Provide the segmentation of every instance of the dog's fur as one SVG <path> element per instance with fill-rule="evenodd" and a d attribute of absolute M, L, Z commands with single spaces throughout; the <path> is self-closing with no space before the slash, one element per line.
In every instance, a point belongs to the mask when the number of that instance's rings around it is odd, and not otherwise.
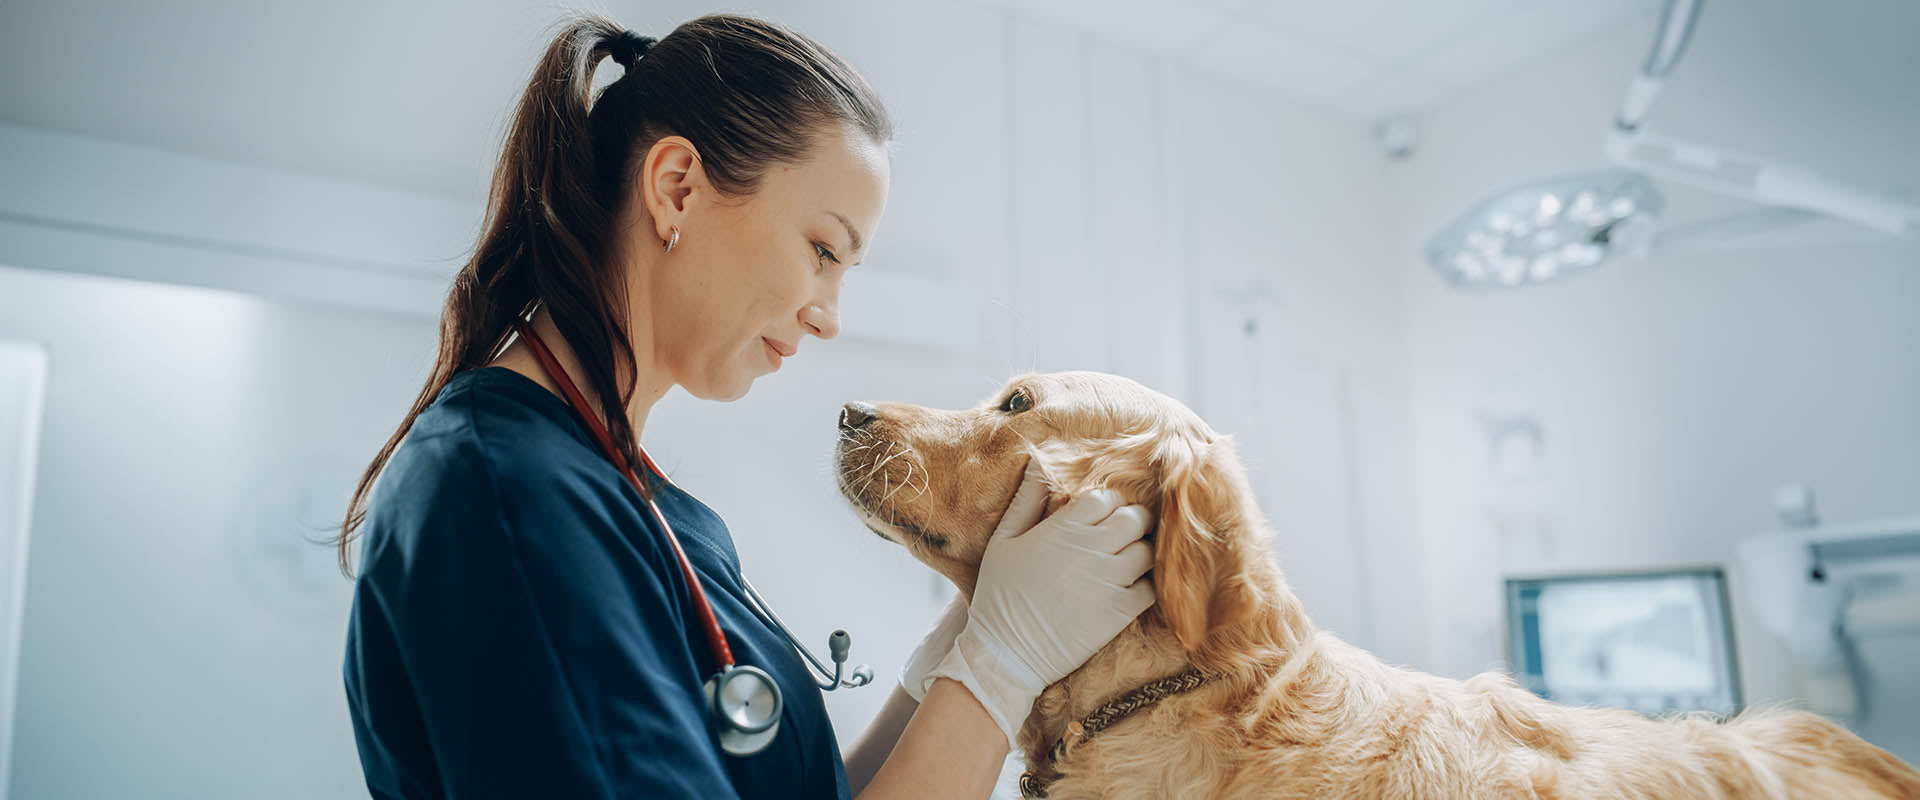
<path fill-rule="evenodd" d="M 1180 404 L 1122 377 L 1083 372 L 1022 376 L 980 407 L 953 412 L 886 403 L 870 423 L 843 433 L 836 453 L 841 489 L 871 528 L 946 576 L 970 598 L 982 552 L 1030 457 L 1044 466 L 1056 505 L 1072 494 L 1105 485 L 1155 513 L 1155 606 L 1077 670 L 1042 693 L 1017 742 L 1033 768 L 1070 723 L 1125 691 L 1192 666 L 1224 674 L 1222 678 L 1135 715 L 1065 753 L 1050 798 L 1271 797 L 1459 798 L 1920 797 L 1920 773 L 1825 718 L 1792 710 L 1751 710 L 1724 724 L 1698 715 L 1655 721 L 1627 711 L 1559 706 L 1539 698 L 1494 672 L 1460 682 L 1391 666 L 1313 626 L 1287 587 L 1269 548 L 1269 533 L 1230 442 Z M 1018 390 L 1033 402 L 1027 411 L 1008 411 L 1008 397 Z"/>

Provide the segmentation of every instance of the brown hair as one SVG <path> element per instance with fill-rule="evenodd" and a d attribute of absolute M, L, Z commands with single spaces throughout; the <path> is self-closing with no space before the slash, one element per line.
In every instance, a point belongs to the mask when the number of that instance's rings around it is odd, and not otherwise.
<path fill-rule="evenodd" d="M 698 148 L 701 166 L 717 191 L 732 196 L 751 194 L 771 165 L 803 161 L 823 125 L 852 125 L 884 145 L 892 139 L 892 122 L 875 92 L 850 65 L 823 46 L 780 25 L 739 15 L 709 15 L 686 23 L 641 50 L 624 74 L 593 97 L 594 70 L 602 58 L 638 44 L 621 25 L 595 14 L 575 14 L 562 21 L 519 99 L 492 180 L 484 225 L 476 249 L 453 281 L 442 312 L 437 355 L 428 379 L 403 421 L 362 474 L 335 542 L 343 574 L 352 577 L 350 545 L 365 518 L 372 485 L 416 419 L 458 372 L 486 364 L 506 342 L 514 322 L 542 305 L 577 356 L 592 394 L 599 398 L 616 447 L 637 464 L 636 436 L 625 412 L 636 383 L 630 369 L 623 386 L 615 387 L 616 362 L 633 363 L 621 264 L 608 263 L 614 223 L 646 152 L 663 136 L 682 135 Z"/>

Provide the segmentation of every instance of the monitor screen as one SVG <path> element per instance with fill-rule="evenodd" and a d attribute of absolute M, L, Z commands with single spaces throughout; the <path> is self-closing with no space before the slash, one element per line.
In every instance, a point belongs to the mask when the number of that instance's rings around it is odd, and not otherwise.
<path fill-rule="evenodd" d="M 1740 691 L 1723 573 L 1718 567 L 1670 571 L 1512 578 L 1506 581 L 1508 661 L 1517 680 L 1536 694 L 1559 703 L 1625 708 L 1653 715 L 1699 709 L 1728 715 L 1740 710 Z"/>

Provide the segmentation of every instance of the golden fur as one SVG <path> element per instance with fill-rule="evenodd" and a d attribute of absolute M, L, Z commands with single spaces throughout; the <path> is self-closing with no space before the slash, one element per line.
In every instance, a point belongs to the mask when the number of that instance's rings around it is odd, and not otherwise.
<path fill-rule="evenodd" d="M 1191 665 L 1226 676 L 1136 715 L 1066 752 L 1050 798 L 1274 797 L 1607 798 L 1920 798 L 1920 773 L 1825 718 L 1795 710 L 1751 710 L 1724 724 L 1698 715 L 1654 721 L 1628 711 L 1560 706 L 1541 699 L 1496 672 L 1458 681 L 1393 667 L 1313 626 L 1285 583 L 1269 547 L 1270 535 L 1231 443 L 1179 403 L 1122 377 L 1080 372 L 1022 376 L 980 407 L 951 411 L 885 403 L 871 423 L 843 433 L 836 455 L 842 491 L 874 532 L 903 545 L 970 596 L 980 555 L 1029 458 L 1040 460 L 1058 503 L 1074 493 L 1105 485 L 1155 512 L 1155 606 L 1076 671 L 1043 692 L 1017 742 L 1033 769 L 1067 725 L 1118 694 Z M 1008 399 L 1018 391 L 1033 403 L 1022 412 Z"/>

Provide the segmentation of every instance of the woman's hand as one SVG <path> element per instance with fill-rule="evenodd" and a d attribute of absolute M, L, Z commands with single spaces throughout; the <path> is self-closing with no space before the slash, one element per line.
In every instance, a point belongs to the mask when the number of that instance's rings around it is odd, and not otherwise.
<path fill-rule="evenodd" d="M 1048 490 L 1037 466 L 1032 463 L 985 551 L 965 624 L 960 630 L 949 653 L 922 677 L 912 676 L 912 663 L 902 677 L 920 685 L 905 688 L 921 697 L 935 678 L 950 677 L 970 690 L 1011 743 L 1042 689 L 1076 669 L 1155 602 L 1151 582 L 1142 576 L 1152 567 L 1152 548 L 1141 539 L 1152 522 L 1144 507 L 1121 505 L 1118 494 L 1102 488 L 1074 498 L 1057 512 L 1042 520 Z"/>
<path fill-rule="evenodd" d="M 847 761 L 849 781 L 863 800 L 942 797 L 979 797 L 989 793 L 1017 731 L 1042 690 L 1080 665 L 1154 602 L 1150 581 L 1141 577 L 1151 566 L 1151 550 L 1141 538 L 1150 522 L 1140 506 L 1121 506 L 1112 492 L 1089 492 L 1042 521 L 1048 491 L 1037 467 L 1031 466 L 988 544 L 970 605 L 956 597 L 912 654 L 901 674 L 902 690 L 889 698 L 877 722 L 857 743 Z"/>
<path fill-rule="evenodd" d="M 900 685 L 916 702 L 923 701 L 926 692 L 933 680 L 931 673 L 946 657 L 969 620 L 969 604 L 964 596 L 956 595 L 948 604 L 904 664 L 900 676 Z"/>

